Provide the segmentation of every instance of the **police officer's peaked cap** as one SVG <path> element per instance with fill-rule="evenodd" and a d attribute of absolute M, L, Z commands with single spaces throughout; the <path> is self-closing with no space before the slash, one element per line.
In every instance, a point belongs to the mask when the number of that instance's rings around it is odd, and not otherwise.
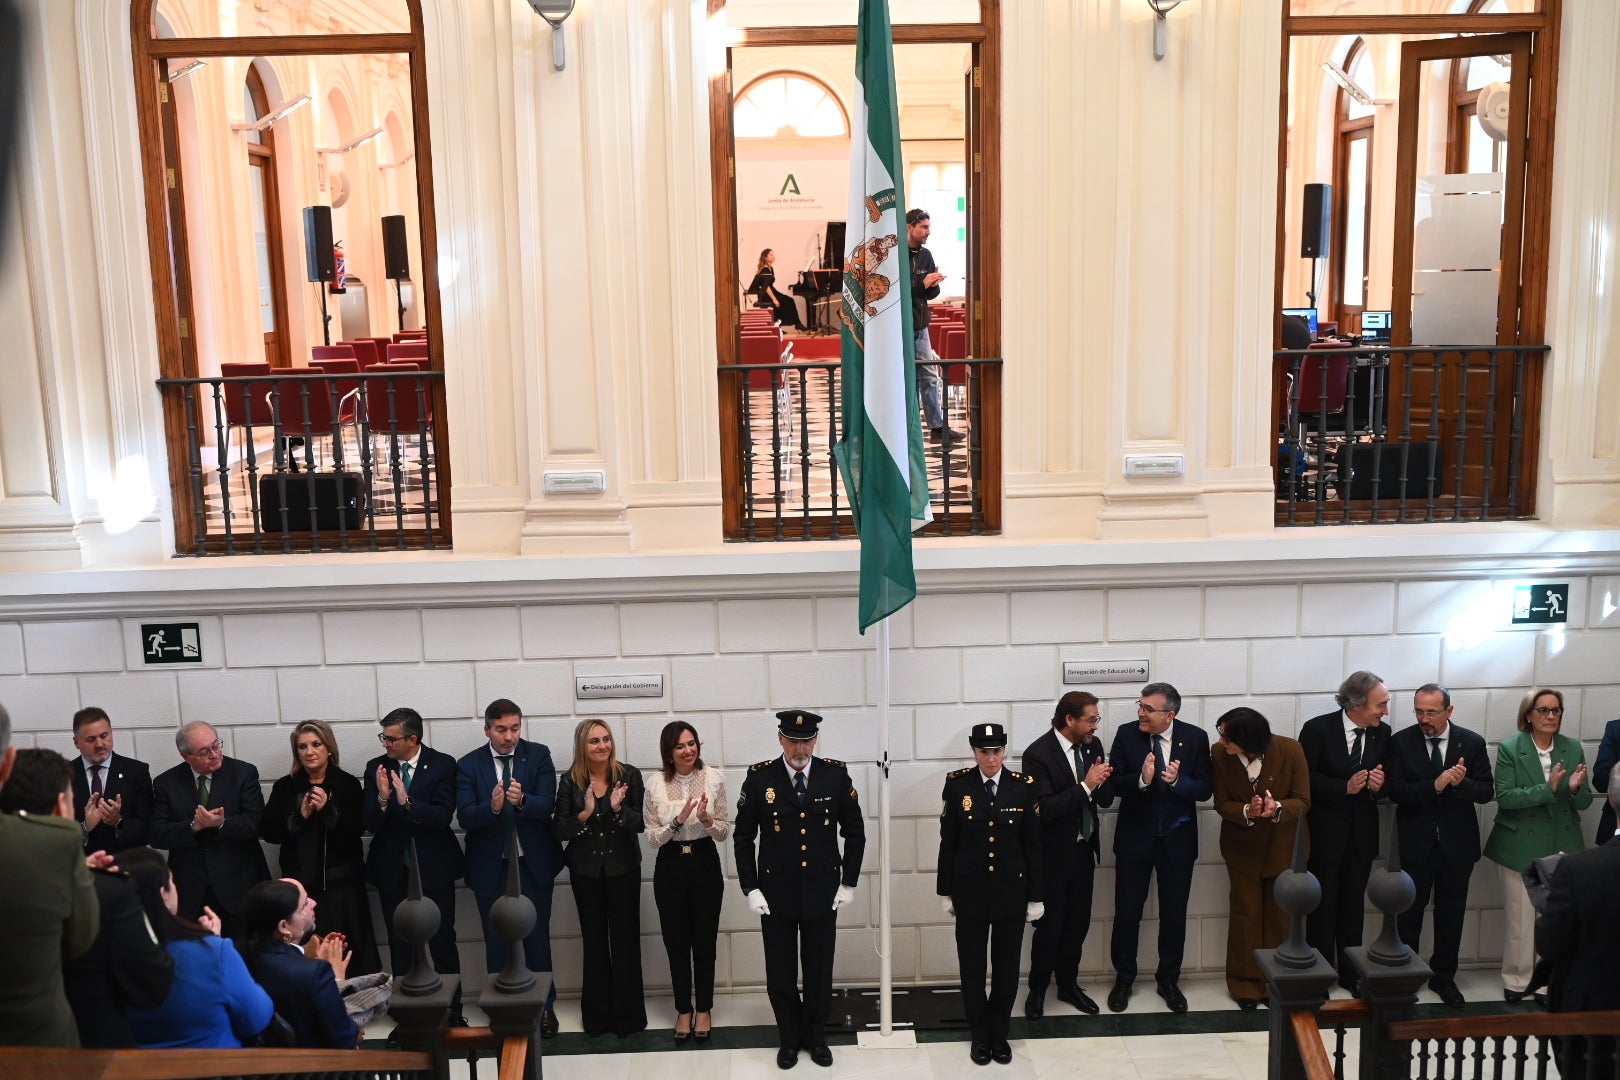
<path fill-rule="evenodd" d="M 789 738 L 799 740 L 808 740 L 816 737 L 822 717 L 815 713 L 802 709 L 790 709 L 775 713 L 779 723 L 779 732 Z"/>
<path fill-rule="evenodd" d="M 969 741 L 971 746 L 976 749 L 987 749 L 1004 748 L 1007 744 L 1007 736 L 1004 726 L 996 723 L 982 723 L 973 726 L 970 732 Z"/>

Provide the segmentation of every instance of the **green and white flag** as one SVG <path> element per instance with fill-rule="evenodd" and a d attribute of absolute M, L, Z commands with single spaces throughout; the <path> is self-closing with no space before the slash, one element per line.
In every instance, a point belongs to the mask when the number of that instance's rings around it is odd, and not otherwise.
<path fill-rule="evenodd" d="M 906 240 L 901 151 L 888 0 L 860 0 L 847 233 L 842 295 L 842 434 L 835 451 L 860 539 L 859 623 L 861 631 L 904 607 L 916 596 L 911 537 L 913 529 L 932 520 L 916 391 L 909 249 Z"/>

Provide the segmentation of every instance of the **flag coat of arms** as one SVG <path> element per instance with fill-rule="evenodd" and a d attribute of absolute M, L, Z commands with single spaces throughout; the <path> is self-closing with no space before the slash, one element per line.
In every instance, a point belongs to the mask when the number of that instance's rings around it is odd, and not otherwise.
<path fill-rule="evenodd" d="M 932 520 L 917 399 L 909 248 L 906 241 L 905 208 L 891 27 L 886 0 L 861 0 L 856 50 L 856 91 L 853 110 L 847 239 L 842 286 L 841 396 L 843 427 L 835 452 L 860 539 L 859 623 L 861 631 L 904 607 L 916 594 L 911 531 Z"/>

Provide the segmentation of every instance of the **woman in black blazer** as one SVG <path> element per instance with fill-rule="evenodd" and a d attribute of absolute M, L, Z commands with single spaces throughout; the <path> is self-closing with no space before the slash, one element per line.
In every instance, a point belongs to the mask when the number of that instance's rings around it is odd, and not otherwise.
<path fill-rule="evenodd" d="M 586 719 L 575 727 L 573 768 L 560 776 L 553 819 L 556 836 L 563 842 L 582 933 L 584 963 L 581 1010 L 584 1029 L 588 1035 L 602 1035 L 611 1030 L 622 1038 L 645 1029 L 647 1021 L 643 995 L 639 937 L 640 845 L 636 834 L 644 830 L 642 777 L 638 769 L 618 761 L 612 733 L 602 720 Z"/>
<path fill-rule="evenodd" d="M 365 882 L 362 842 L 362 786 L 358 778 L 339 768 L 339 749 L 330 726 L 321 720 L 307 720 L 298 724 L 289 736 L 294 758 L 289 774 L 276 781 L 261 819 L 260 832 L 262 839 L 280 845 L 281 875 L 298 881 L 316 903 L 317 931 L 323 936 L 338 932 L 353 955 L 348 971 L 355 976 L 381 971 Z"/>

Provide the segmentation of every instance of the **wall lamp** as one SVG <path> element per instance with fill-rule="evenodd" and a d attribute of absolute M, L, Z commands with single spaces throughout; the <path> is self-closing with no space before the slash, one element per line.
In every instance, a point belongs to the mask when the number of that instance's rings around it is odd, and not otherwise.
<path fill-rule="evenodd" d="M 1364 106 L 1369 107 L 1388 103 L 1377 100 L 1340 67 L 1331 61 L 1323 61 L 1320 66 L 1323 71 L 1354 100 Z"/>
<path fill-rule="evenodd" d="M 360 136 L 339 147 L 333 148 L 317 148 L 317 152 L 326 153 L 345 154 L 384 134 L 385 128 L 379 127 Z"/>
<path fill-rule="evenodd" d="M 283 104 L 265 116 L 253 123 L 231 124 L 232 130 L 243 131 L 248 130 L 262 132 L 298 108 L 312 101 L 310 94 L 304 94 Z"/>
<path fill-rule="evenodd" d="M 1155 15 L 1153 34 L 1153 52 L 1155 61 L 1163 60 L 1166 54 L 1168 35 L 1166 14 L 1181 4 L 1184 0 L 1147 0 Z"/>
<path fill-rule="evenodd" d="M 575 6 L 575 0 L 528 0 L 529 6 L 551 26 L 553 32 L 552 41 L 552 59 L 554 70 L 561 71 L 565 69 L 566 61 L 565 39 L 562 32 L 562 24 L 572 12 Z"/>
<path fill-rule="evenodd" d="M 200 59 L 196 59 L 169 72 L 168 81 L 172 84 L 207 66 L 207 61 Z"/>

